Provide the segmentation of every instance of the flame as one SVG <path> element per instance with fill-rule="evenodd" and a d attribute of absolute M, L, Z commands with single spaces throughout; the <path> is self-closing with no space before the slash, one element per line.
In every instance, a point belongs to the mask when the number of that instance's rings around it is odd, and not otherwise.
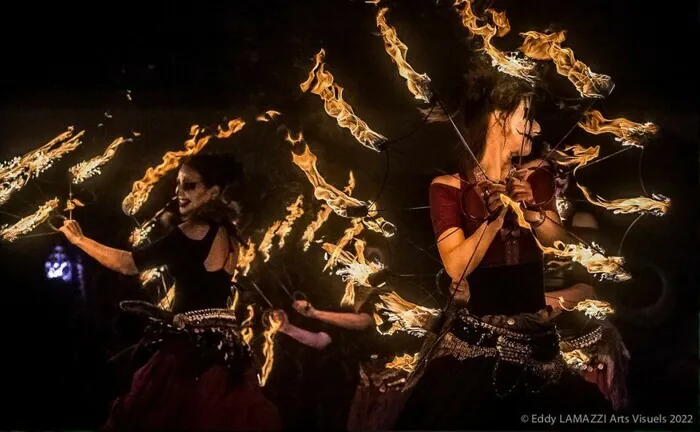
<path fill-rule="evenodd" d="M 336 272 L 342 279 L 346 283 L 344 296 L 341 300 L 341 305 L 346 306 L 352 306 L 355 302 L 355 286 L 359 285 L 367 287 L 372 287 L 368 280 L 371 275 L 384 269 L 384 265 L 379 262 L 367 262 L 364 254 L 365 242 L 356 238 L 354 244 L 356 255 L 343 250 L 343 246 L 328 243 L 324 243 L 323 248 L 325 251 L 331 254 L 331 260 L 335 256 L 334 266 L 336 261 L 341 263 L 341 267 Z M 331 267 L 327 264 L 325 269 Z"/>
<path fill-rule="evenodd" d="M 257 121 L 262 122 L 269 122 L 281 114 L 280 112 L 273 110 L 270 110 L 266 111 L 257 117 L 256 118 Z"/>
<path fill-rule="evenodd" d="M 326 204 L 323 204 L 320 209 L 315 220 L 308 225 L 302 237 L 303 242 L 303 250 L 307 252 L 315 236 L 315 234 L 327 220 L 332 211 L 331 207 Z M 355 186 L 355 179 L 352 171 L 350 171 L 348 184 L 344 190 L 346 194 L 350 195 Z"/>
<path fill-rule="evenodd" d="M 268 262 L 270 258 L 270 251 L 272 248 L 273 244 L 272 242 L 276 234 L 276 232 L 280 227 L 282 223 L 281 221 L 275 221 L 268 229 L 264 235 L 262 240 L 259 245 L 258 249 L 262 254 L 264 258 L 264 262 Z"/>
<path fill-rule="evenodd" d="M 398 369 L 407 372 L 411 373 L 415 368 L 418 364 L 419 358 L 419 353 L 415 353 L 414 355 L 406 354 L 401 355 L 403 356 L 396 356 L 388 363 L 385 366 L 386 369 Z"/>
<path fill-rule="evenodd" d="M 367 203 L 351 197 L 346 193 L 342 192 L 333 186 L 327 183 L 318 171 L 316 164 L 317 160 L 316 156 L 312 153 L 301 132 L 297 137 L 292 137 L 288 131 L 286 140 L 293 145 L 292 155 L 293 161 L 305 174 L 307 178 L 314 188 L 314 195 L 316 199 L 323 201 L 338 215 L 344 217 L 348 217 L 348 208 L 367 208 L 367 216 L 361 218 L 363 223 L 368 229 L 380 233 L 386 237 L 392 237 L 395 233 L 395 226 L 379 216 L 373 203 Z M 298 145 L 302 145 L 304 150 L 298 155 L 295 151 Z"/>
<path fill-rule="evenodd" d="M 263 332 L 264 342 L 263 349 L 263 353 L 265 360 L 261 370 L 261 374 L 259 377 L 259 382 L 261 386 L 265 385 L 273 366 L 274 360 L 274 335 L 280 328 L 282 324 L 282 321 L 274 317 L 274 314 L 269 314 L 268 317 L 270 327 Z"/>
<path fill-rule="evenodd" d="M 352 219 L 351 222 L 351 226 L 345 230 L 344 235 L 340 238 L 330 256 L 323 270 L 325 271 L 334 267 L 341 253 L 344 249 L 354 237 L 358 235 L 362 232 L 364 228 L 359 219 Z"/>
<path fill-rule="evenodd" d="M 562 356 L 568 366 L 574 368 L 574 369 L 585 370 L 591 358 L 582 351 L 577 349 L 572 351 L 566 352 L 562 352 Z"/>
<path fill-rule="evenodd" d="M 562 48 L 560 44 L 565 40 L 565 31 L 546 34 L 534 31 L 520 33 L 525 39 L 520 49 L 526 56 L 538 60 L 551 60 L 555 63 L 558 74 L 568 78 L 576 88 L 582 97 L 593 98 L 603 98 L 605 92 L 609 93 L 612 87 L 611 78 L 606 75 L 593 73 L 587 65 L 575 59 L 573 51 L 569 48 Z"/>
<path fill-rule="evenodd" d="M 81 138 L 85 131 L 82 131 L 73 136 L 74 127 L 70 126 L 66 132 L 60 134 L 44 145 L 20 157 L 16 157 L 10 160 L 0 164 L 0 206 L 8 201 L 12 194 L 24 187 L 31 178 L 35 178 L 52 166 L 54 162 L 60 159 L 66 154 L 73 151 L 82 144 Z"/>
<path fill-rule="evenodd" d="M 303 202 L 303 195 L 299 195 L 294 203 L 287 207 L 287 209 L 289 212 L 285 219 L 281 224 L 279 228 L 275 234 L 279 237 L 279 241 L 278 245 L 280 249 L 284 247 L 285 243 L 285 239 L 292 229 L 295 221 L 304 214 L 302 206 Z"/>
<path fill-rule="evenodd" d="M 462 20 L 462 24 L 474 35 L 480 36 L 483 40 L 483 46 L 482 51 L 489 55 L 492 61 L 492 65 L 498 68 L 499 71 L 525 80 L 530 83 L 534 82 L 533 70 L 535 65 L 534 62 L 518 57 L 517 53 L 504 53 L 496 48 L 491 43 L 491 39 L 495 36 L 501 37 L 507 34 L 510 30 L 510 25 L 504 12 L 497 12 L 491 9 L 485 11 L 490 14 L 493 25 L 485 24 L 479 27 L 478 22 L 479 18 L 475 15 L 472 9 L 470 0 L 456 0 L 454 6 L 457 10 Z M 465 6 L 460 9 L 461 5 Z"/>
<path fill-rule="evenodd" d="M 233 134 L 241 130 L 246 123 L 240 119 L 235 119 L 228 122 L 226 130 L 219 125 L 216 135 L 206 133 L 196 125 L 193 125 L 190 130 L 190 134 L 191 138 L 185 142 L 185 150 L 177 151 L 168 151 L 162 158 L 162 163 L 154 168 L 152 167 L 147 169 L 144 177 L 133 184 L 131 192 L 125 197 L 122 203 L 122 208 L 125 214 L 130 215 L 134 215 L 147 200 L 155 184 L 170 171 L 174 170 L 179 166 L 182 159 L 198 153 L 202 150 L 213 137 L 220 138 L 228 138 Z"/>
<path fill-rule="evenodd" d="M 557 150 L 554 152 L 560 157 L 555 159 L 555 162 L 560 165 L 565 166 L 577 165 L 575 169 L 577 169 L 587 164 L 591 161 L 599 157 L 600 146 L 586 147 L 577 144 L 565 147 L 563 151 Z M 572 154 L 567 154 L 570 150 Z"/>
<path fill-rule="evenodd" d="M 594 110 L 590 110 L 585 113 L 583 119 L 577 124 L 584 130 L 592 134 L 610 133 L 616 136 L 615 140 L 622 143 L 623 146 L 632 146 L 643 147 L 644 140 L 649 136 L 657 133 L 658 127 L 652 123 L 648 122 L 643 124 L 634 122 L 624 118 L 618 118 L 611 120 L 604 118 L 600 111 Z"/>
<path fill-rule="evenodd" d="M 250 270 L 252 262 L 254 261 L 256 254 L 256 247 L 249 237 L 247 242 L 247 246 L 239 248 L 237 266 L 231 281 L 236 281 L 239 273 L 246 277 Z"/>
<path fill-rule="evenodd" d="M 78 184 L 93 176 L 101 174 L 101 167 L 113 158 L 117 150 L 121 144 L 133 141 L 131 138 L 118 137 L 107 147 L 102 155 L 94 157 L 86 161 L 83 161 L 68 169 L 73 178 L 73 183 Z"/>
<path fill-rule="evenodd" d="M 601 253 L 588 246 L 581 244 L 566 244 L 560 241 L 555 241 L 552 248 L 542 245 L 533 232 L 533 237 L 537 244 L 544 254 L 552 255 L 556 258 L 565 258 L 578 263 L 585 267 L 589 273 L 598 275 L 603 279 L 617 281 L 625 281 L 632 278 L 622 267 L 624 263 L 624 258 L 614 256 L 606 257 Z M 519 226 L 532 231 L 530 224 L 525 219 L 524 214 L 519 204 L 510 199 L 507 195 L 500 194 L 501 201 L 505 206 L 509 206 L 516 214 Z M 600 250 L 603 250 L 594 243 L 593 245 Z"/>
<path fill-rule="evenodd" d="M 58 208 L 59 204 L 58 198 L 54 198 L 41 205 L 36 212 L 23 218 L 13 225 L 9 226 L 6 225 L 0 228 L 0 236 L 3 239 L 11 242 L 17 239 L 18 237 L 31 231 L 37 226 L 47 220 L 51 213 Z"/>
<path fill-rule="evenodd" d="M 74 198 L 73 198 L 66 200 L 66 207 L 63 211 L 70 211 L 78 207 L 83 207 L 86 205 L 79 200 Z"/>
<path fill-rule="evenodd" d="M 229 309 L 233 311 L 236 309 L 240 300 L 240 297 L 239 290 L 234 288 L 233 290 L 234 292 L 234 296 L 231 304 Z"/>
<path fill-rule="evenodd" d="M 382 8 L 377 13 L 376 21 L 384 41 L 386 51 L 398 67 L 400 76 L 406 79 L 408 90 L 417 98 L 429 104 L 432 97 L 432 93 L 429 86 L 431 81 L 429 77 L 425 74 L 419 74 L 406 62 L 407 47 L 398 37 L 395 29 L 387 24 L 385 17 L 388 8 Z"/>
<path fill-rule="evenodd" d="M 599 197 L 593 198 L 588 190 L 583 186 L 577 183 L 577 185 L 587 200 L 594 205 L 610 210 L 615 214 L 650 213 L 656 216 L 662 216 L 667 213 L 671 204 L 670 199 L 662 195 L 653 194 L 652 198 L 642 197 L 618 199 L 610 201 Z"/>
<path fill-rule="evenodd" d="M 416 336 L 424 336 L 428 331 L 425 329 L 433 318 L 440 314 L 439 310 L 429 308 L 412 303 L 404 299 L 394 292 L 379 295 L 381 302 L 376 304 L 377 310 L 383 310 L 388 316 L 388 321 L 392 323 L 391 329 L 385 331 L 377 330 L 384 335 L 392 335 L 398 331 L 403 331 Z"/>
<path fill-rule="evenodd" d="M 249 346 L 254 334 L 253 335 L 252 323 L 254 316 L 254 310 L 252 305 L 248 305 L 247 308 L 248 316 L 243 322 L 241 326 L 242 327 L 241 331 L 241 335 L 244 343 Z"/>
<path fill-rule="evenodd" d="M 614 310 L 611 305 L 607 302 L 589 299 L 578 302 L 572 309 L 567 309 L 564 305 L 564 298 L 559 296 L 558 300 L 562 308 L 568 311 L 575 311 L 584 312 L 584 314 L 590 318 L 601 320 L 605 319 L 608 314 L 614 313 Z"/>
<path fill-rule="evenodd" d="M 147 270 L 141 273 L 139 277 L 141 282 L 144 286 L 153 281 L 159 278 L 163 275 L 166 269 L 165 265 L 151 269 Z"/>
<path fill-rule="evenodd" d="M 166 296 L 162 299 L 160 301 L 158 305 L 158 307 L 164 310 L 168 311 L 172 311 L 172 308 L 175 295 L 175 284 L 168 289 Z"/>
<path fill-rule="evenodd" d="M 151 220 L 134 229 L 130 235 L 128 240 L 133 247 L 137 247 L 143 243 L 147 240 L 155 225 L 155 221 Z"/>
<path fill-rule="evenodd" d="M 315 56 L 316 63 L 310 72 L 308 78 L 300 87 L 303 92 L 311 91 L 311 93 L 318 95 L 324 102 L 324 107 L 328 115 L 336 119 L 340 126 L 349 130 L 352 134 L 362 145 L 375 151 L 380 152 L 377 144 L 387 140 L 385 137 L 371 130 L 366 123 L 355 115 L 352 108 L 343 98 L 343 88 L 334 82 L 334 78 L 332 74 L 326 70 L 323 61 L 325 54 L 325 50 L 321 49 Z M 313 81 L 317 82 L 312 86 Z"/>

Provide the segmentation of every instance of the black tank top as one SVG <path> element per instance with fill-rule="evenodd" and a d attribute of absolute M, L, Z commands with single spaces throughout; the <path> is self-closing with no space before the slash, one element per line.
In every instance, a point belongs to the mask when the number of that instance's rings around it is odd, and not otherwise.
<path fill-rule="evenodd" d="M 223 268 L 216 271 L 207 271 L 203 263 L 209 254 L 219 229 L 219 225 L 211 224 L 209 230 L 203 239 L 195 240 L 188 237 L 178 228 L 173 229 L 169 234 L 155 242 L 132 252 L 132 256 L 139 272 L 165 265 L 175 281 L 175 298 L 172 311 L 176 313 L 208 308 L 225 308 L 230 295 L 231 277 Z"/>

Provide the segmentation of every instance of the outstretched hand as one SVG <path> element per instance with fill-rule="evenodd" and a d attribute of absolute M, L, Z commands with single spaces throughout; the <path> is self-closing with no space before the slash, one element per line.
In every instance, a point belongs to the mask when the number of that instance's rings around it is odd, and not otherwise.
<path fill-rule="evenodd" d="M 85 237 L 79 225 L 75 220 L 71 219 L 65 219 L 63 225 L 59 230 L 59 231 L 63 233 L 69 242 L 76 245 Z"/>
<path fill-rule="evenodd" d="M 306 300 L 295 300 L 292 305 L 295 310 L 302 315 L 310 318 L 314 318 L 316 314 L 317 310 L 313 306 L 311 303 Z"/>

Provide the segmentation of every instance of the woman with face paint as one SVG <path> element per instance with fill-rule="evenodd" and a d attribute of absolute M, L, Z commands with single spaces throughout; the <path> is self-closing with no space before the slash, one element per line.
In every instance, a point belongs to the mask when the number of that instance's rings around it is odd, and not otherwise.
<path fill-rule="evenodd" d="M 259 387 L 250 356 L 238 333 L 226 329 L 203 333 L 186 327 L 178 328 L 171 319 L 168 324 L 157 327 L 148 342 L 159 348 L 147 364 L 135 372 L 129 393 L 115 400 L 106 429 L 120 430 L 279 430 L 280 423 L 276 408 L 264 397 Z M 168 234 L 153 243 L 132 252 L 111 248 L 86 237 L 75 220 L 66 220 L 61 230 L 68 240 L 106 267 L 126 275 L 134 275 L 152 268 L 166 265 L 175 282 L 175 295 L 172 313 L 180 314 L 207 309 L 226 309 L 231 295 L 231 278 L 237 262 L 238 250 L 242 241 L 235 230 L 240 208 L 234 200 L 235 189 L 242 183 L 242 170 L 232 157 L 199 154 L 185 161 L 178 173 L 176 192 L 177 197 L 176 224 Z"/>
<path fill-rule="evenodd" d="M 532 117 L 532 87 L 527 82 L 498 72 L 488 64 L 475 64 L 468 77 L 469 93 L 461 108 L 461 130 L 472 152 L 464 150 L 460 173 L 435 178 L 430 187 L 431 216 L 441 259 L 452 280 L 453 293 L 442 328 L 423 349 L 423 362 L 407 383 L 412 392 L 397 423 L 397 429 L 430 429 L 451 430 L 507 428 L 520 428 L 530 424 L 531 415 L 544 414 L 607 412 L 608 406 L 595 387 L 568 370 L 560 355 L 557 330 L 552 320 L 555 313 L 544 296 L 543 257 L 530 230 L 520 228 L 512 210 L 503 204 L 500 196 L 505 195 L 519 205 L 539 242 L 548 245 L 566 234 L 559 226 L 553 195 L 553 178 L 539 168 L 541 160 L 519 165 L 520 160 L 532 153 L 532 141 L 540 132 L 540 126 Z"/>

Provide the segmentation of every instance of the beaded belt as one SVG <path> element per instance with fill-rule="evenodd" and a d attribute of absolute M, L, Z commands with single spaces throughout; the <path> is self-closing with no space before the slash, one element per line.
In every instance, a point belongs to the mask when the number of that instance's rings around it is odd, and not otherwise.
<path fill-rule="evenodd" d="M 542 385 L 535 389 L 525 380 L 523 384 L 533 392 L 539 392 L 544 386 L 558 381 L 566 365 L 559 352 L 559 339 L 556 327 L 544 325 L 542 331 L 524 333 L 487 323 L 469 314 L 463 309 L 458 312 L 458 317 L 451 326 L 451 331 L 445 334 L 438 345 L 434 358 L 450 355 L 460 361 L 470 358 L 481 357 L 494 358 L 493 381 L 495 393 L 500 397 L 504 397 L 513 391 L 521 380 L 516 381 L 508 390 L 502 392 L 497 384 L 498 373 L 501 362 L 522 367 L 522 371 L 541 381 Z M 508 323 L 516 323 L 509 319 Z"/>

